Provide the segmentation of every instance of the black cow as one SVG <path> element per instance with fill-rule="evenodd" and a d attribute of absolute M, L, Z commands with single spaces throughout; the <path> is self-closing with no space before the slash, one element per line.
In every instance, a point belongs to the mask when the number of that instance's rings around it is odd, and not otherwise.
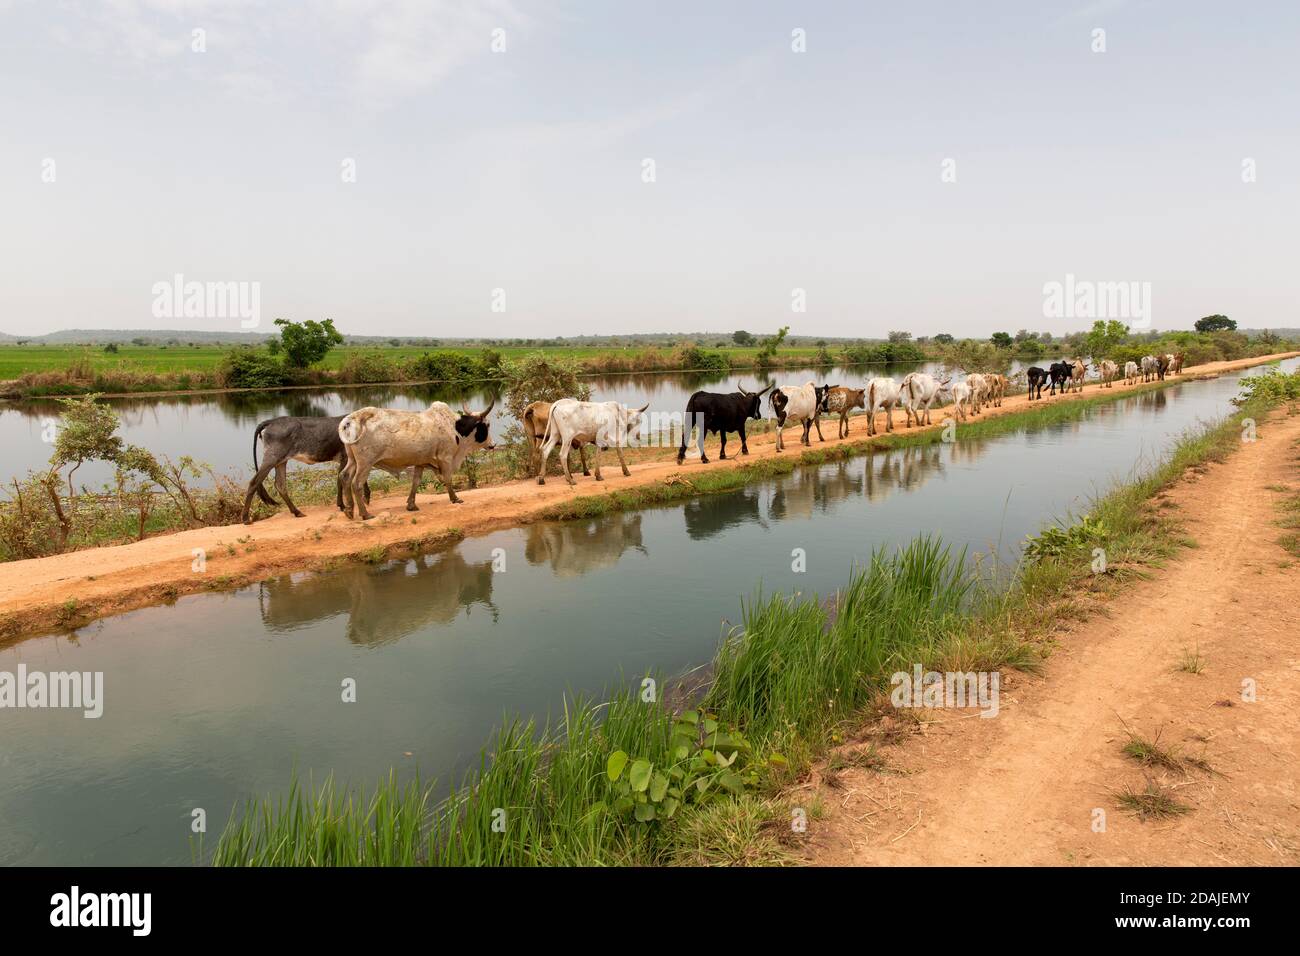
<path fill-rule="evenodd" d="M 708 463 L 704 448 L 705 434 L 717 432 L 721 435 L 720 459 L 726 460 L 725 448 L 727 431 L 739 432 L 742 454 L 747 455 L 746 419 L 761 420 L 760 404 L 762 395 L 773 386 L 769 385 L 758 393 L 749 392 L 738 386 L 740 391 L 728 394 L 699 391 L 693 394 L 688 401 L 683 426 L 681 445 L 677 459 L 678 466 L 683 463 L 687 445 L 693 426 L 698 426 L 698 444 L 702 463 Z"/>
<path fill-rule="evenodd" d="M 1171 365 L 1170 358 L 1168 354 L 1155 355 L 1157 376 L 1160 381 L 1163 381 Z"/>
<path fill-rule="evenodd" d="M 1040 367 L 1035 366 L 1029 368 L 1026 373 L 1029 393 L 1029 400 L 1041 399 L 1041 392 L 1043 387 L 1047 382 L 1049 377 L 1049 373 Z"/>
<path fill-rule="evenodd" d="M 1052 363 L 1049 368 L 1050 386 L 1049 395 L 1055 395 L 1058 388 L 1064 393 L 1071 379 L 1073 369 L 1070 362 L 1061 361 Z"/>
<path fill-rule="evenodd" d="M 335 461 L 340 462 L 340 475 L 337 486 L 337 506 L 343 511 L 341 472 L 347 458 L 337 430 L 343 416 L 283 416 L 261 422 L 255 430 L 253 448 L 255 474 L 247 488 L 242 515 L 244 524 L 251 524 L 250 507 L 255 494 L 270 506 L 277 503 L 265 489 L 263 482 L 272 470 L 276 471 L 275 484 L 285 503 L 295 517 L 304 517 L 289 497 L 286 480 L 288 460 L 292 459 L 311 464 Z M 258 467 L 258 438 L 262 440 L 264 453 L 263 464 Z M 370 501 L 368 481 L 365 486 L 365 498 Z"/>

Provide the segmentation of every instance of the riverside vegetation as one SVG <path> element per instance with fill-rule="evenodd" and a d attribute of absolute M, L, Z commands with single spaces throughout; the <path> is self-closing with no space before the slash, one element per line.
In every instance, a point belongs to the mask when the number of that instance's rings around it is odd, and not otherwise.
<path fill-rule="evenodd" d="M 1242 379 L 1239 413 L 1187 434 L 1152 473 L 1103 495 L 1076 524 L 1031 538 L 1009 584 L 1000 586 L 932 538 L 920 538 L 890 554 L 876 551 L 834 596 L 755 594 L 744 606 L 743 623 L 725 636 L 709 669 L 707 688 L 673 707 L 654 689 L 672 685 L 660 677 L 619 688 L 606 702 L 568 698 L 554 727 L 519 720 L 505 725 L 481 754 L 477 767 L 446 789 L 391 775 L 368 793 L 327 780 L 314 785 L 293 781 L 283 797 L 254 800 L 235 811 L 210 856 L 215 865 L 632 865 L 790 862 L 800 816 L 816 818 L 818 807 L 793 807 L 782 794 L 827 749 L 859 731 L 870 716 L 887 712 L 888 675 L 915 663 L 939 671 L 1035 670 L 1051 648 L 1052 622 L 1066 609 L 1076 618 L 1104 605 L 1114 592 L 1190 545 L 1173 517 L 1150 500 L 1192 467 L 1228 456 L 1241 440 L 1241 417 L 1262 421 L 1279 404 L 1299 413 L 1300 375 L 1274 371 Z M 1108 566 L 1097 574 L 1092 555 L 1104 548 Z"/>

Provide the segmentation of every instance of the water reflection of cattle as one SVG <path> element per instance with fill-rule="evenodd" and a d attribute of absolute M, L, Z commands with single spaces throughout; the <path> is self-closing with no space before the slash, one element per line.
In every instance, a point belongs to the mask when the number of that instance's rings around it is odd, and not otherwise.
<path fill-rule="evenodd" d="M 800 471 L 780 482 L 773 494 L 769 512 L 773 518 L 810 518 L 818 511 L 825 512 L 833 502 L 862 494 L 865 480 L 862 467 L 857 463 L 841 462 L 834 465 Z"/>
<path fill-rule="evenodd" d="M 493 576 L 491 562 L 468 563 L 458 550 L 423 556 L 383 569 L 352 564 L 327 574 L 272 579 L 261 585 L 260 601 L 263 621 L 271 631 L 290 631 L 343 614 L 348 615 L 347 638 L 355 644 L 371 646 L 392 643 L 422 628 L 452 624 L 463 608 L 467 614 L 475 604 L 489 608 L 495 621 L 497 610 L 492 601 Z"/>
<path fill-rule="evenodd" d="M 937 445 L 911 446 L 871 456 L 868 460 L 864 476 L 864 493 L 868 499 L 873 501 L 882 500 L 895 490 L 908 490 L 917 487 L 929 478 L 942 473 L 944 465 L 942 448 L 949 447 L 956 451 L 956 446 L 970 446 L 972 456 L 979 453 L 973 450 L 979 444 L 974 442 L 964 442 L 943 446 Z"/>
<path fill-rule="evenodd" d="M 745 487 L 729 495 L 715 495 L 689 499 L 682 508 L 688 536 L 693 540 L 704 540 L 715 536 L 729 528 L 744 525 L 756 525 L 767 528 L 760 510 L 761 495 L 757 488 Z"/>
<path fill-rule="evenodd" d="M 614 566 L 630 547 L 647 554 L 642 542 L 641 513 L 622 513 L 604 519 L 582 522 L 575 521 L 534 523 L 528 527 L 525 556 L 530 565 L 549 564 L 553 572 L 560 577 L 579 576 L 590 571 Z"/>

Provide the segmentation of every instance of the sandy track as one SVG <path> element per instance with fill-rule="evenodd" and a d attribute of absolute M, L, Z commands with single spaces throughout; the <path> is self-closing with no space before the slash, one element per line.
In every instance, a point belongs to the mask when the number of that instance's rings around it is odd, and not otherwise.
<path fill-rule="evenodd" d="M 816 864 L 1205 865 L 1297 864 L 1300 860 L 1300 742 L 1296 714 L 1300 704 L 1300 566 L 1277 544 L 1279 485 L 1300 491 L 1300 416 L 1278 417 L 1260 427 L 1260 441 L 1244 445 L 1223 464 L 1192 471 L 1156 503 L 1177 508 L 1197 546 L 1150 579 L 1123 591 L 1108 615 L 1065 628 L 1041 678 L 1016 675 L 1001 694 L 1001 713 L 994 719 L 965 717 L 972 711 L 936 711 L 921 732 L 881 751 L 896 772 L 846 771 L 834 790 L 817 782 L 830 813 L 809 832 L 808 860 Z M 1142 822 L 1119 809 L 1113 791 L 1125 785 L 1144 786 L 1144 771 L 1120 750 L 1127 739 L 1123 726 L 1204 759 L 1220 774 L 1146 771 L 1194 809 L 1187 816 Z M 1200 675 L 1177 670 L 1184 649 L 1198 650 L 1209 662 Z M 1257 702 L 1242 701 L 1244 679 L 1256 681 Z M 1094 808 L 1106 812 L 1106 832 L 1092 832 Z"/>
<path fill-rule="evenodd" d="M 665 450 L 665 459 L 631 465 L 631 477 L 623 477 L 612 454 L 603 455 L 604 483 L 581 477 L 572 489 L 560 478 L 550 478 L 544 487 L 529 479 L 463 492 L 464 504 L 452 506 L 444 495 L 419 495 L 419 513 L 405 512 L 405 493 L 376 499 L 371 506 L 377 517 L 367 522 L 349 522 L 332 506 L 307 506 L 305 518 L 296 519 L 285 512 L 251 526 L 231 525 L 190 530 L 123 545 L 91 549 L 43 558 L 0 564 L 0 640 L 35 631 L 74 624 L 200 591 L 236 586 L 284 572 L 320 568 L 370 550 L 410 543 L 413 548 L 428 547 L 454 536 L 471 536 L 536 520 L 545 510 L 578 497 L 656 484 L 705 469 L 727 469 L 776 455 L 773 435 L 752 436 L 750 456 L 703 464 L 690 459 L 679 468 L 672 450 Z M 1179 380 L 1206 378 L 1300 353 L 1285 354 L 1187 368 Z M 983 414 L 989 417 L 1023 412 L 1029 405 L 1026 395 L 1008 397 L 1001 408 L 987 408 Z M 1083 392 L 1046 401 L 1071 401 L 1097 394 L 1098 385 L 1090 383 Z M 835 418 L 823 423 L 827 447 L 837 445 Z M 857 416 L 849 442 L 865 440 L 864 418 Z M 192 570 L 195 548 L 207 556 L 203 573 Z M 788 444 L 784 456 L 799 454 L 798 433 Z M 1106 392 L 1137 390 L 1144 386 L 1125 387 L 1122 381 Z M 935 415 L 933 429 L 939 428 L 942 415 Z M 716 456 L 716 437 L 708 446 Z"/>

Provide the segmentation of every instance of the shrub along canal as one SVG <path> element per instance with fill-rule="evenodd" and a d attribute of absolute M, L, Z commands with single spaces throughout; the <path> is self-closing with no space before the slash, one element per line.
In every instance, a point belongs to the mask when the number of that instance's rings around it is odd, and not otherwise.
<path fill-rule="evenodd" d="M 0 711 L 0 864 L 189 863 L 192 811 L 205 809 L 211 846 L 237 802 L 285 790 L 291 775 L 369 785 L 390 771 L 448 782 L 476 761 L 493 728 L 509 715 L 554 715 L 565 691 L 594 693 L 650 671 L 676 675 L 710 660 L 722 635 L 755 590 L 832 593 L 875 549 L 896 547 L 928 532 L 986 565 L 1014 566 L 1024 538 L 1053 520 L 1086 511 L 1092 497 L 1150 467 L 1185 430 L 1230 412 L 1238 374 L 1088 406 L 1077 419 L 974 441 L 903 447 L 796 472 L 731 493 L 586 521 L 547 522 L 470 539 L 446 551 L 377 566 L 347 566 L 330 573 L 291 575 L 225 594 L 200 595 L 101 621 L 70 634 L 31 638 L 0 649 L 0 672 L 103 672 L 103 715 L 87 719 L 79 709 Z M 347 679 L 355 680 L 356 702 L 342 701 Z"/>

